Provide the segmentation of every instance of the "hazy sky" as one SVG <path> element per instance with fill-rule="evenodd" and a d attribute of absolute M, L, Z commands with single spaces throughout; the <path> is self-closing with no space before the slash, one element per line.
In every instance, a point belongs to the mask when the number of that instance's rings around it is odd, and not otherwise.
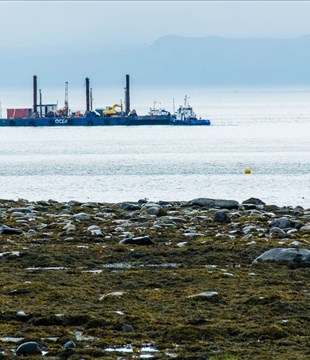
<path fill-rule="evenodd" d="M 132 46 L 145 46 L 150 44 L 161 36 L 168 35 L 175 35 L 201 37 L 214 35 L 228 37 L 296 37 L 301 35 L 310 34 L 310 2 L 300 1 L 264 1 L 260 2 L 252 1 L 117 1 L 110 2 L 102 1 L 36 1 L 4 2 L 0 1 L 0 18 L 1 48 L 6 49 L 10 48 L 31 49 L 35 47 L 60 47 L 79 50 L 92 46 L 98 47 L 103 46 L 117 47 Z"/>

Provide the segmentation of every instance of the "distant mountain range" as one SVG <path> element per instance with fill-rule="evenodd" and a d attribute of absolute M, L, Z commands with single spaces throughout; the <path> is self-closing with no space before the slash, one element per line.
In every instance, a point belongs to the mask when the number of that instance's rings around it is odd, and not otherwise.
<path fill-rule="evenodd" d="M 289 39 L 259 38 L 244 38 L 236 39 L 216 37 L 196 38 L 190 38 L 175 36 L 168 36 L 161 38 L 148 47 L 119 51 L 113 51 L 99 44 L 95 48 L 71 51 L 70 47 L 55 49 L 51 48 L 41 49 L 27 53 L 27 51 L 2 51 L 0 62 L 0 86 L 21 87 L 31 84 L 33 74 L 37 74 L 44 86 L 61 86 L 66 81 L 75 86 L 81 86 L 86 76 L 90 77 L 93 84 L 99 87 L 123 86 L 125 73 L 129 73 L 136 86 L 163 87 L 191 86 L 204 87 L 225 86 L 229 87 L 246 86 L 310 86 L 310 34 L 299 38 Z"/>

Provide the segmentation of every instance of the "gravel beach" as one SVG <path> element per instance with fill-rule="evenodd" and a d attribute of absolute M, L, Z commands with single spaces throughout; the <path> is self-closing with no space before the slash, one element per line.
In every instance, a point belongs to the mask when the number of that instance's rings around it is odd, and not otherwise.
<path fill-rule="evenodd" d="M 310 209 L 301 207 L 279 207 L 252 197 L 240 203 L 234 200 L 200 198 L 182 202 L 152 201 L 143 199 L 136 202 L 104 203 L 58 202 L 54 201 L 0 200 L 0 264 L 1 268 L 0 357 L 8 359 L 20 356 L 49 359 L 130 359 L 143 358 L 166 359 L 309 359 L 310 269 Z"/>

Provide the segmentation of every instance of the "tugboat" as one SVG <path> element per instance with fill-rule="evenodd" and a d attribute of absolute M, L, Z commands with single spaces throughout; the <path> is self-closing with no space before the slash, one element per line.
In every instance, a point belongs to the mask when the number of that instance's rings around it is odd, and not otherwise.
<path fill-rule="evenodd" d="M 129 119 L 129 125 L 171 125 L 173 118 L 170 112 L 162 108 L 158 108 L 156 107 L 156 103 L 155 101 L 153 107 L 150 108 L 150 110 L 147 115 L 143 115 L 135 116 L 137 117 L 131 119 L 131 122 Z"/>
<path fill-rule="evenodd" d="M 149 115 L 150 116 L 156 117 L 158 116 L 162 117 L 160 116 L 170 117 L 171 115 L 171 113 L 162 108 L 156 108 L 156 101 L 154 101 L 153 108 L 150 108 Z"/>
<path fill-rule="evenodd" d="M 203 119 L 199 118 L 198 120 L 197 116 L 193 110 L 193 109 L 189 104 L 187 95 L 185 95 L 184 104 L 184 106 L 180 105 L 172 119 L 172 124 L 177 125 L 210 125 L 211 121 L 207 119 Z"/>

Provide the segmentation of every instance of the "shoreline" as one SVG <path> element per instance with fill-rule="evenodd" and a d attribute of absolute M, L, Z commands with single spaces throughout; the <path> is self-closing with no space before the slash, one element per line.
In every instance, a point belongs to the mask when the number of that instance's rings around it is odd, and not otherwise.
<path fill-rule="evenodd" d="M 186 199 L 183 197 L 179 199 L 155 198 L 146 197 L 136 198 L 127 198 L 119 199 L 114 201 L 110 200 L 105 201 L 103 200 L 75 198 L 62 199 L 52 198 L 43 198 L 33 199 L 16 196 L 17 197 L 5 198 L 0 196 L 0 203 L 4 201 L 7 202 L 14 202 L 17 204 L 20 202 L 24 202 L 29 204 L 44 203 L 52 203 L 65 204 L 74 203 L 82 205 L 83 204 L 88 204 L 107 205 L 115 206 L 119 205 L 123 203 L 130 203 L 137 204 L 145 202 L 148 202 L 156 204 L 172 204 L 182 206 L 187 203 L 191 201 L 196 200 L 189 197 Z M 252 197 L 243 200 L 239 199 L 214 198 L 201 198 L 204 199 L 228 201 L 235 201 L 238 205 L 240 207 L 250 199 L 258 200 L 265 206 L 269 206 L 279 208 L 301 208 L 305 210 L 310 210 L 310 203 L 307 205 L 302 203 L 305 199 L 305 197 L 302 197 L 300 202 L 297 202 L 293 204 L 286 203 L 284 202 L 280 204 L 275 201 L 261 200 L 257 197 Z"/>
<path fill-rule="evenodd" d="M 310 333 L 306 313 L 309 308 L 310 226 L 310 208 L 269 205 L 254 197 L 241 203 L 233 200 L 199 198 L 183 202 L 151 202 L 146 200 L 116 203 L 37 201 L 17 200 L 0 200 L 0 238 L 1 324 L 0 334 L 1 356 L 10 359 L 22 351 L 33 351 L 45 359 L 76 359 L 80 358 L 129 359 L 142 355 L 157 358 L 202 359 L 307 358 Z"/>

